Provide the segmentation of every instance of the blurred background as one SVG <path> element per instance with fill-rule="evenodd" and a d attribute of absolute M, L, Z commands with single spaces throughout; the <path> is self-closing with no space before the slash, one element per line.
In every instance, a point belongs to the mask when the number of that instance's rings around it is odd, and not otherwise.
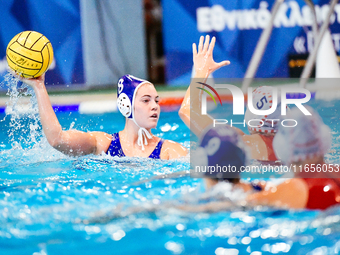
<path fill-rule="evenodd" d="M 198 42 L 199 36 L 207 34 L 218 37 L 214 54 L 216 61 L 230 60 L 232 64 L 227 68 L 223 68 L 214 73 L 214 77 L 233 78 L 243 78 L 259 38 L 269 19 L 274 1 L 244 0 L 233 1 L 217 0 L 50 0 L 0 0 L 0 81 L 6 73 L 7 64 L 5 55 L 8 42 L 17 34 L 26 30 L 35 30 L 45 35 L 52 43 L 55 55 L 54 61 L 46 76 L 47 86 L 62 89 L 66 87 L 87 89 L 96 87 L 101 88 L 114 86 L 120 76 L 128 73 L 141 78 L 147 79 L 156 84 L 164 84 L 168 86 L 188 86 L 192 72 L 192 42 Z M 286 0 L 281 6 L 274 22 L 274 28 L 256 74 L 259 78 L 276 77 L 300 77 L 306 59 L 314 44 L 314 37 L 312 31 L 312 18 L 305 2 L 301 0 Z M 340 4 L 337 4 L 330 21 L 331 36 L 336 53 L 340 53 Z M 314 1 L 317 20 L 319 26 L 326 17 L 329 6 L 328 1 Z"/>

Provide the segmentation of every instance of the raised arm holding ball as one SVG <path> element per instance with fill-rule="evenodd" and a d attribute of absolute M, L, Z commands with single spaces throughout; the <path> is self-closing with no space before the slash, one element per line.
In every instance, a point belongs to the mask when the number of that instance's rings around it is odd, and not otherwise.
<path fill-rule="evenodd" d="M 151 134 L 151 128 L 156 128 L 160 114 L 159 97 L 153 84 L 145 80 L 139 79 L 131 75 L 126 75 L 121 78 L 118 83 L 118 107 L 120 111 L 126 119 L 125 126 L 123 130 L 112 135 L 104 132 L 84 132 L 76 130 L 63 131 L 61 126 L 53 109 L 45 86 L 45 72 L 52 61 L 51 59 L 47 66 L 44 65 L 44 57 L 36 62 L 43 62 L 33 73 L 27 73 L 33 68 L 28 68 L 28 64 L 33 57 L 27 47 L 35 47 L 36 43 L 31 41 L 32 35 L 37 33 L 32 31 L 26 31 L 15 36 L 9 45 L 7 55 L 12 57 L 9 61 L 9 66 L 15 71 L 14 75 L 34 89 L 38 103 L 40 117 L 44 133 L 50 145 L 65 154 L 74 156 L 90 154 L 98 154 L 105 153 L 112 156 L 146 157 L 158 159 L 172 159 L 187 155 L 187 150 L 178 143 L 168 140 L 164 140 Z M 40 37 L 33 38 L 38 42 Z M 39 69 L 47 67 L 43 72 Z M 12 53 L 15 51 L 19 51 L 20 54 Z M 53 52 L 49 56 L 53 56 Z"/>

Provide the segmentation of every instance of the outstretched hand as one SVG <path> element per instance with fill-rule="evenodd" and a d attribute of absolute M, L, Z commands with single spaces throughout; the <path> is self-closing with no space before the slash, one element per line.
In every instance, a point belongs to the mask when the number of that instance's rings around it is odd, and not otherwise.
<path fill-rule="evenodd" d="M 200 42 L 199 40 L 198 51 L 195 43 L 194 42 L 192 46 L 193 48 L 193 59 L 196 76 L 198 78 L 206 78 L 212 73 L 216 70 L 222 67 L 230 64 L 230 61 L 224 61 L 217 63 L 214 61 L 213 56 L 213 50 L 215 45 L 216 39 L 217 38 L 213 37 L 210 43 L 210 37 L 211 36 L 207 35 L 204 43 L 204 36 L 200 36 Z"/>
<path fill-rule="evenodd" d="M 34 88 L 37 84 L 43 84 L 44 86 L 45 78 L 45 73 L 40 76 L 41 77 L 33 78 L 26 78 L 22 77 L 18 74 L 11 70 L 9 72 L 15 77 L 21 81 Z"/>

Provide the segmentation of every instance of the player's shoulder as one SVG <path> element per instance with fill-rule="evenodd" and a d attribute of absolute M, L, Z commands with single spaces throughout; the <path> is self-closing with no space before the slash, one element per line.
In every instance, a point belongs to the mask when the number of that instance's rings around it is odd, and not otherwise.
<path fill-rule="evenodd" d="M 109 134 L 104 132 L 95 131 L 89 133 L 94 136 L 96 139 L 96 154 L 100 154 L 107 151 L 111 143 L 112 138 L 112 134 Z"/>
<path fill-rule="evenodd" d="M 95 131 L 91 131 L 93 132 L 88 132 L 93 135 L 97 138 L 97 137 L 100 138 L 112 139 L 112 134 L 109 134 L 105 132 Z"/>
<path fill-rule="evenodd" d="M 161 156 L 162 159 L 171 159 L 178 158 L 184 156 L 186 156 L 188 152 L 186 148 L 179 143 L 175 142 L 171 140 L 164 140 L 162 147 Z"/>
<path fill-rule="evenodd" d="M 181 148 L 185 149 L 185 147 L 183 147 L 180 143 L 170 140 L 164 140 L 163 145 L 166 148 Z"/>

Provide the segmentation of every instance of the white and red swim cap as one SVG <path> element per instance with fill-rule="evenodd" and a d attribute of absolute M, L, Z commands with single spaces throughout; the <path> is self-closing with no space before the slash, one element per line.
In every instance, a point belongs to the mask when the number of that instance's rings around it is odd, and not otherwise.
<path fill-rule="evenodd" d="M 331 145 L 331 131 L 329 127 L 324 124 L 318 113 L 308 106 L 304 107 L 313 115 L 304 115 L 299 108 L 292 109 L 287 115 L 287 119 L 295 120 L 298 124 L 294 127 L 288 127 L 280 126 L 278 131 L 273 141 L 273 145 L 276 156 L 281 159 L 283 163 L 288 164 L 301 161 L 318 156 L 322 156 L 327 152 Z"/>

